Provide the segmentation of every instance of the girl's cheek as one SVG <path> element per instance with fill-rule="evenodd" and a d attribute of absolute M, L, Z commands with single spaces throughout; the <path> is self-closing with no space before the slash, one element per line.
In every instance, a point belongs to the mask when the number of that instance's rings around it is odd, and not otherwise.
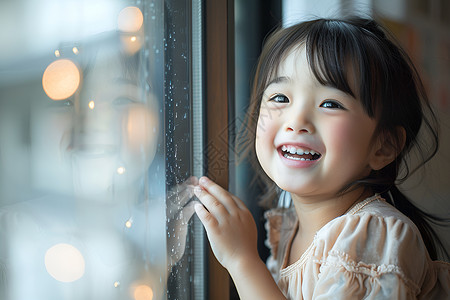
<path fill-rule="evenodd" d="M 261 163 L 261 160 L 265 161 L 264 160 L 264 153 L 265 153 L 264 149 L 268 149 L 267 144 L 268 143 L 267 134 L 259 127 L 258 126 L 256 130 L 255 141 L 255 150 L 258 161 Z"/>
<path fill-rule="evenodd" d="M 370 141 L 373 133 L 372 128 L 363 122 L 349 122 L 343 121 L 336 123 L 332 126 L 333 130 L 329 132 L 329 139 L 336 150 L 344 151 L 355 154 L 359 151 L 366 151 Z"/>
<path fill-rule="evenodd" d="M 258 120 L 256 126 L 255 142 L 261 139 L 262 136 L 263 138 L 263 131 L 264 125 L 260 117 L 261 115 L 260 113 L 258 116 Z"/>

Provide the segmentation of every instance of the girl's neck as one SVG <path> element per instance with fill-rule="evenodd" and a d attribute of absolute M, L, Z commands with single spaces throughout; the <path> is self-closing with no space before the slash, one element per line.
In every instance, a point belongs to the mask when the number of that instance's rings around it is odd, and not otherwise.
<path fill-rule="evenodd" d="M 327 197 L 315 198 L 303 197 L 293 194 L 292 197 L 298 218 L 299 222 L 299 233 L 307 235 L 313 235 L 326 224 L 332 220 L 346 213 L 354 205 L 372 195 L 372 191 L 363 188 L 359 188 L 334 197 Z"/>

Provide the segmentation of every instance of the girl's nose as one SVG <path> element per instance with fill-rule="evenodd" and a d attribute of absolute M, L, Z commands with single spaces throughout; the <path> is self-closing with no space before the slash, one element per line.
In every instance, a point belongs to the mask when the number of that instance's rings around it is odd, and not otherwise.
<path fill-rule="evenodd" d="M 287 127 L 286 131 L 298 132 L 299 133 L 311 133 L 311 131 L 310 130 L 306 128 L 302 128 L 298 130 L 296 128 L 292 128 L 293 126 L 291 127 Z"/>
<path fill-rule="evenodd" d="M 290 132 L 302 134 L 306 133 L 311 134 L 315 132 L 315 128 L 311 120 L 311 116 L 310 116 L 305 112 L 301 112 L 303 113 L 293 115 L 289 119 L 285 124 L 285 131 Z"/>

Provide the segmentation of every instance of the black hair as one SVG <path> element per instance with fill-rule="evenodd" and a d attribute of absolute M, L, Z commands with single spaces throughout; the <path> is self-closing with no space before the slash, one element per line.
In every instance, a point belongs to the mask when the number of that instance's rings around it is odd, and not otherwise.
<path fill-rule="evenodd" d="M 389 164 L 380 170 L 373 170 L 370 175 L 346 186 L 342 192 L 355 187 L 363 186 L 381 194 L 389 202 L 413 221 L 420 231 L 431 258 L 436 260 L 438 247 L 448 257 L 447 252 L 433 229 L 427 221 L 438 223 L 448 221 L 425 212 L 414 205 L 396 186 L 433 157 L 437 152 L 439 144 L 437 119 L 430 104 L 419 74 L 408 56 L 383 27 L 374 20 L 358 17 L 351 17 L 343 19 L 319 19 L 305 22 L 286 28 L 280 28 L 270 35 L 266 41 L 257 65 L 253 85 L 248 122 L 251 136 L 255 136 L 261 100 L 268 83 L 276 75 L 278 66 L 289 53 L 299 47 L 305 47 L 309 65 L 316 79 L 322 84 L 334 87 L 351 95 L 360 100 L 368 116 L 377 120 L 376 133 L 389 137 L 385 140 L 397 151 L 397 157 Z M 422 163 L 411 169 L 408 154 L 412 148 L 416 148 L 422 155 Z M 420 130 L 425 130 L 428 140 L 422 144 L 418 136 Z M 349 75 L 356 77 L 356 87 L 349 84 Z M 265 174 L 261 176 L 266 183 L 270 181 Z M 264 174 L 259 166 L 259 174 Z"/>

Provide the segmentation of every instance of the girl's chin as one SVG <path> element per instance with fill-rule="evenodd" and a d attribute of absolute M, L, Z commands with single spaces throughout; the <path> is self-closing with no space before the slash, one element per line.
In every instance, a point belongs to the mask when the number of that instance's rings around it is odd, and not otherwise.
<path fill-rule="evenodd" d="M 312 185 L 302 185 L 296 184 L 293 182 L 279 181 L 275 183 L 277 183 L 278 187 L 285 191 L 290 193 L 293 195 L 307 195 L 315 192 L 313 191 L 316 190 Z"/>

